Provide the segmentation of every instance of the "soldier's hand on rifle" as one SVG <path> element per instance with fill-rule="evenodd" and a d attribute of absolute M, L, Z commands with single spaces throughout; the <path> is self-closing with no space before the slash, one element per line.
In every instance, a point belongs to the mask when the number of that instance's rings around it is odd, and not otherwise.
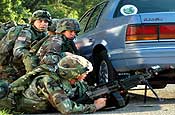
<path fill-rule="evenodd" d="M 95 100 L 94 99 L 94 103 L 96 107 L 96 110 L 98 110 L 106 106 L 106 104 L 107 98 L 99 98 Z"/>

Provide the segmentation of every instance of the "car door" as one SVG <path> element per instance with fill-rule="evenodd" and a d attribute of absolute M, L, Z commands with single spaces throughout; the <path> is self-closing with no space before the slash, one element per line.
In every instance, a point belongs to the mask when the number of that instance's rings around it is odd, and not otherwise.
<path fill-rule="evenodd" d="M 96 41 L 95 38 L 96 26 L 97 28 L 99 17 L 100 19 L 101 12 L 102 12 L 104 7 L 106 4 L 106 2 L 103 2 L 99 4 L 94 7 L 85 13 L 80 19 L 80 26 L 81 30 L 79 34 L 79 35 L 75 41 L 77 48 L 80 52 L 80 54 L 86 57 L 87 57 L 91 56 L 95 42 Z"/>

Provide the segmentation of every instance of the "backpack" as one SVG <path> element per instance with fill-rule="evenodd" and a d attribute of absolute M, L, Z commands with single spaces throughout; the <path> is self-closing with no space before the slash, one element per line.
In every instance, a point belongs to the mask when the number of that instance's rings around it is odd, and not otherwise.
<path fill-rule="evenodd" d="M 17 26 L 11 27 L 1 40 L 0 43 L 0 50 L 1 48 L 0 53 L 0 65 L 4 65 L 8 64 L 12 61 L 13 55 L 13 49 L 15 42 L 15 41 L 17 38 L 22 29 L 26 27 L 26 25 L 21 25 Z"/>
<path fill-rule="evenodd" d="M 1 23 L 0 26 L 0 40 L 5 36 L 10 28 L 16 26 L 16 23 L 13 21 L 7 21 L 9 22 Z"/>

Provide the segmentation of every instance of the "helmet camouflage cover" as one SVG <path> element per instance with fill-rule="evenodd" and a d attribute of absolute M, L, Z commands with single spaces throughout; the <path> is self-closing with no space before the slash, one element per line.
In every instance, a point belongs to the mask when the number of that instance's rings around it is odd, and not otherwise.
<path fill-rule="evenodd" d="M 62 77 L 66 79 L 70 79 L 75 78 L 80 75 L 86 72 L 87 73 L 91 72 L 93 69 L 91 62 L 88 61 L 88 60 L 81 56 L 75 55 L 71 54 L 73 55 L 66 56 L 62 58 L 58 64 L 59 72 L 59 73 L 61 76 Z"/>
<path fill-rule="evenodd" d="M 48 24 L 51 25 L 51 23 L 52 19 L 51 21 L 51 15 L 48 11 L 42 10 L 38 10 L 33 13 L 31 18 L 30 21 L 31 25 L 35 20 L 39 19 L 46 20 L 50 23 Z"/>
<path fill-rule="evenodd" d="M 48 27 L 48 31 L 50 31 L 55 32 L 56 31 L 56 27 L 59 20 L 59 19 L 54 18 L 53 20 L 52 18 L 52 24 Z"/>
<path fill-rule="evenodd" d="M 80 26 L 79 22 L 75 19 L 67 18 L 62 18 L 64 19 L 60 19 L 59 23 L 57 25 L 56 33 L 60 33 L 66 30 L 73 30 L 77 32 L 77 34 L 80 30 Z"/>

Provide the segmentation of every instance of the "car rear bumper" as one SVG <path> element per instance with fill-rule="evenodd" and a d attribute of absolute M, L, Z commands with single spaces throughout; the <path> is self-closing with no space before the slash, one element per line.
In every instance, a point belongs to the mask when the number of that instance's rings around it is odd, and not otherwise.
<path fill-rule="evenodd" d="M 151 48 L 141 48 L 133 49 L 117 50 L 110 52 L 109 53 L 109 57 L 111 61 L 113 66 L 116 70 L 117 71 L 123 71 L 138 70 L 146 68 L 150 68 L 152 66 L 158 65 L 164 68 L 171 66 L 171 67 L 175 67 L 175 48 L 173 47 L 159 47 L 153 48 L 153 47 Z"/>

